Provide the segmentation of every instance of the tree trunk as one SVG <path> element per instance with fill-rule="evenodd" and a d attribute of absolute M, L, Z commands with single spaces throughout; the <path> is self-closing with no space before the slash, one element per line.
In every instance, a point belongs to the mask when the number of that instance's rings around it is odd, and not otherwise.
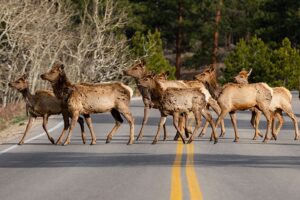
<path fill-rule="evenodd" d="M 178 4 L 178 29 L 176 35 L 176 67 L 176 71 L 175 75 L 177 79 L 180 79 L 181 69 L 181 46 L 183 35 L 182 29 L 183 21 L 183 5 L 182 0 L 180 0 Z"/>
<path fill-rule="evenodd" d="M 215 21 L 215 26 L 214 41 L 214 45 L 212 55 L 212 64 L 215 69 L 217 62 L 218 47 L 219 33 L 218 28 L 219 30 L 219 26 L 221 19 L 221 9 L 223 5 L 223 0 L 220 0 L 219 3 L 216 14 Z"/>

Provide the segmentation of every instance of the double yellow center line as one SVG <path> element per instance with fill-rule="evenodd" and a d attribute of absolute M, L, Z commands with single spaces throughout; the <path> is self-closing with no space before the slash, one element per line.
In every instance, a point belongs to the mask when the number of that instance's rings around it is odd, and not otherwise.
<path fill-rule="evenodd" d="M 185 145 L 187 148 L 187 157 L 185 169 L 186 169 L 186 174 L 189 191 L 190 197 L 191 200 L 203 200 L 203 198 L 199 183 L 197 177 L 194 165 L 194 144 L 183 145 L 181 141 L 180 140 L 177 144 L 176 155 L 172 168 L 171 181 L 171 189 L 170 200 L 182 200 L 183 198 L 182 189 L 181 172 L 182 158 L 184 147 Z"/>

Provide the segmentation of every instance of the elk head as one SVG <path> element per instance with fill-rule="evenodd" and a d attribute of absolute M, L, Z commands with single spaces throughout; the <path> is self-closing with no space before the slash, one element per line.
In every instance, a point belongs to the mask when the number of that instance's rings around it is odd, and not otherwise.
<path fill-rule="evenodd" d="M 146 64 L 145 60 L 141 59 L 143 60 L 139 60 L 133 64 L 134 65 L 123 71 L 124 76 L 125 75 L 130 76 L 134 78 L 140 79 L 141 78 L 147 74 Z"/>
<path fill-rule="evenodd" d="M 147 88 L 154 88 L 155 86 L 155 81 L 153 75 L 153 74 L 149 75 L 148 75 L 140 79 L 139 80 L 139 84 L 144 87 Z"/>
<path fill-rule="evenodd" d="M 63 74 L 64 76 L 65 74 L 64 69 L 64 65 L 61 63 L 55 63 L 50 70 L 50 71 L 47 72 L 41 75 L 41 77 L 43 80 L 47 80 L 52 83 L 57 82 Z"/>
<path fill-rule="evenodd" d="M 29 86 L 28 82 L 27 81 L 28 76 L 27 74 L 23 74 L 22 76 L 14 81 L 10 82 L 9 85 L 11 87 L 18 90 L 18 91 L 22 91 L 28 88 Z"/>
<path fill-rule="evenodd" d="M 252 67 L 249 72 L 245 70 L 240 71 L 238 75 L 234 77 L 235 82 L 238 83 L 248 83 L 248 79 L 251 74 L 252 70 Z"/>
<path fill-rule="evenodd" d="M 203 72 L 194 76 L 194 78 L 204 83 L 208 82 L 212 82 L 210 81 L 216 79 L 216 72 L 214 67 L 213 66 L 209 66 L 211 67 L 206 68 Z"/>

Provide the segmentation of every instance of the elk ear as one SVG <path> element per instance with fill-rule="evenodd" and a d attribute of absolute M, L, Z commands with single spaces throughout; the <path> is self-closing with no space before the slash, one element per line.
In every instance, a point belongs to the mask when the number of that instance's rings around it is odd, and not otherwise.
<path fill-rule="evenodd" d="M 59 66 L 61 70 L 64 70 L 64 66 L 65 68 L 64 64 L 61 63 Z"/>
<path fill-rule="evenodd" d="M 251 68 L 247 75 L 249 77 L 251 75 L 252 69 L 253 68 Z"/>
<path fill-rule="evenodd" d="M 140 61 L 144 67 L 146 65 L 146 61 L 143 57 Z"/>
<path fill-rule="evenodd" d="M 167 71 L 163 74 L 166 76 L 167 79 L 169 77 L 170 73 L 171 72 Z"/>
<path fill-rule="evenodd" d="M 28 77 L 28 74 L 26 73 L 25 73 L 20 77 L 23 78 L 25 81 Z"/>

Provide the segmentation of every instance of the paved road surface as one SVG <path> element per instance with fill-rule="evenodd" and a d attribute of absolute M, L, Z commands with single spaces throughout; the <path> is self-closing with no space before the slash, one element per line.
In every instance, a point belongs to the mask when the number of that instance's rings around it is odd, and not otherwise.
<path fill-rule="evenodd" d="M 93 199 L 114 200 L 142 200 L 189 199 L 222 200 L 252 200 L 256 199 L 273 200 L 300 200 L 300 141 L 293 141 L 294 133 L 292 124 L 288 117 L 277 141 L 272 141 L 267 144 L 262 144 L 260 138 L 257 142 L 251 140 L 253 131 L 249 123 L 250 115 L 247 111 L 238 113 L 238 123 L 241 139 L 239 143 L 233 143 L 233 130 L 227 115 L 226 122 L 227 132 L 224 139 L 220 139 L 218 144 L 214 145 L 208 141 L 208 136 L 198 138 L 192 145 L 185 145 L 172 141 L 174 134 L 171 119 L 167 119 L 169 138 L 166 142 L 161 141 L 155 145 L 151 144 L 158 120 L 158 112 L 152 109 L 150 120 L 145 130 L 145 138 L 130 146 L 126 145 L 128 138 L 129 128 L 126 122 L 117 133 L 110 144 L 105 144 L 105 137 L 113 125 L 112 117 L 107 114 L 94 115 L 93 120 L 98 139 L 97 145 L 82 145 L 78 128 L 76 128 L 69 146 L 59 146 L 51 145 L 45 135 L 38 135 L 43 132 L 41 127 L 34 128 L 28 138 L 34 138 L 22 146 L 14 146 L 17 140 L 0 146 L 0 200 L 60 200 L 64 199 L 77 200 Z M 141 100 L 132 101 L 132 108 L 136 121 L 136 134 L 140 127 L 143 111 L 143 106 Z M 52 118 L 49 123 L 49 129 L 54 127 L 52 134 L 56 139 L 61 129 L 61 118 Z M 294 93 L 293 103 L 295 112 L 300 118 L 300 102 Z M 261 128 L 265 127 L 266 121 L 261 122 Z"/>

